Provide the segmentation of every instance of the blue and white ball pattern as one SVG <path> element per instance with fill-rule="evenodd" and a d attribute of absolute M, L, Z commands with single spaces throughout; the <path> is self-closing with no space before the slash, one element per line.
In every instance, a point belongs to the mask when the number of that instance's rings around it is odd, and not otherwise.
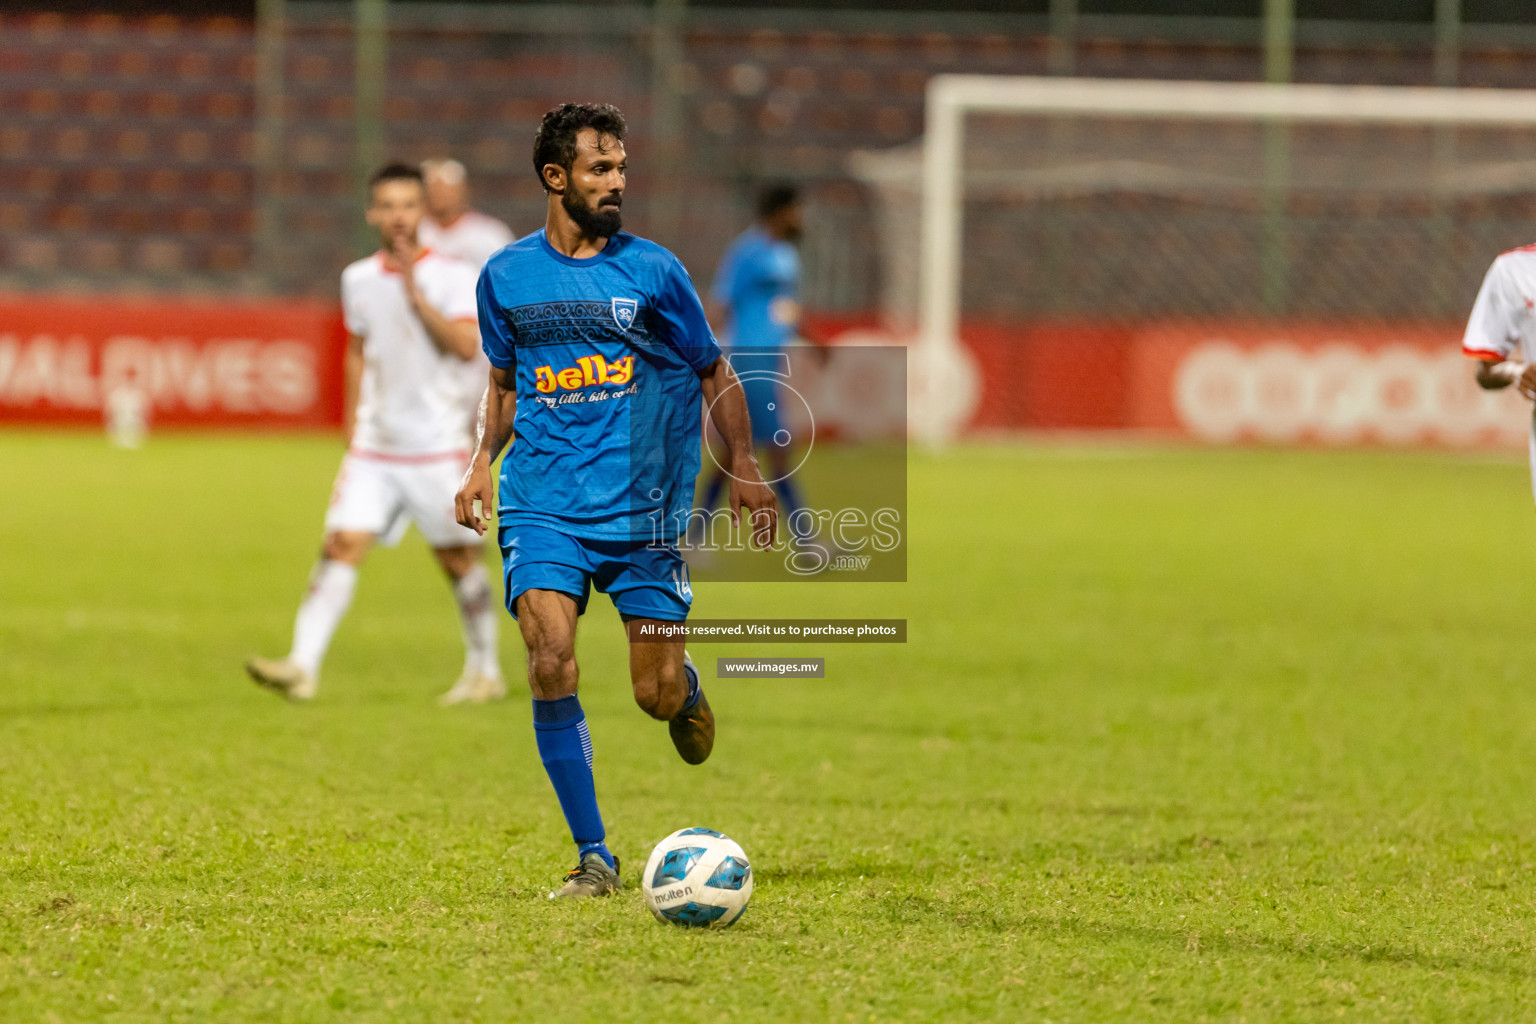
<path fill-rule="evenodd" d="M 646 865 L 642 878 L 642 890 L 647 905 L 658 920 L 688 927 L 724 928 L 738 920 L 746 908 L 754 888 L 751 867 L 742 847 L 719 831 L 694 826 L 674 832 L 656 845 Z"/>

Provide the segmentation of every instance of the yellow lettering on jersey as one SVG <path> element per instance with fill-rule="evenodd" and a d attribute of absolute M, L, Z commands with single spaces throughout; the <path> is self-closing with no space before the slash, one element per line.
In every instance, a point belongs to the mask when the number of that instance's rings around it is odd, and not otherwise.
<path fill-rule="evenodd" d="M 536 367 L 536 390 L 547 395 L 557 390 L 573 390 L 600 385 L 627 385 L 633 380 L 635 356 L 629 355 L 610 363 L 601 354 L 594 354 L 576 359 L 577 365 L 556 371 L 550 366 Z"/>

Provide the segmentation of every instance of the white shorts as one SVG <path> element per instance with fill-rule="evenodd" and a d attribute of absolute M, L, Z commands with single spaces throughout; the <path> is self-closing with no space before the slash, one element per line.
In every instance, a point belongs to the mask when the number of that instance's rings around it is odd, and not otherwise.
<path fill-rule="evenodd" d="M 455 515 L 455 496 L 469 458 L 468 452 L 426 456 L 397 456 L 351 451 L 345 456 L 337 476 L 325 520 L 325 531 L 370 532 L 385 546 L 397 545 L 411 522 L 415 524 L 431 547 L 438 548 L 478 545 L 482 538 L 473 530 L 458 524 Z"/>

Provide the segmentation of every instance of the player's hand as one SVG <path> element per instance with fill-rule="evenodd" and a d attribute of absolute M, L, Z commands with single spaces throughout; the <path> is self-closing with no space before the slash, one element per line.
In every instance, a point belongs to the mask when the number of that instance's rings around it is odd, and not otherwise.
<path fill-rule="evenodd" d="M 461 525 L 475 530 L 481 536 L 485 535 L 495 500 L 494 485 L 488 459 L 477 453 L 467 469 L 455 498 L 456 519 Z M 478 499 L 480 503 L 480 513 L 476 514 L 475 503 Z"/>
<path fill-rule="evenodd" d="M 414 303 L 418 300 L 419 294 L 414 277 L 414 266 L 421 253 L 421 248 L 403 235 L 397 235 L 391 241 L 389 251 L 395 269 L 401 276 L 402 282 L 408 297 Z"/>
<path fill-rule="evenodd" d="M 752 532 L 751 543 L 759 549 L 766 550 L 776 542 L 779 511 L 776 496 L 773 491 L 763 480 L 755 456 L 734 459 L 730 475 L 729 505 L 733 525 L 740 526 L 740 509 L 747 508 L 748 522 Z"/>
<path fill-rule="evenodd" d="M 1518 392 L 1528 399 L 1536 400 L 1536 362 L 1525 367 L 1516 384 Z"/>

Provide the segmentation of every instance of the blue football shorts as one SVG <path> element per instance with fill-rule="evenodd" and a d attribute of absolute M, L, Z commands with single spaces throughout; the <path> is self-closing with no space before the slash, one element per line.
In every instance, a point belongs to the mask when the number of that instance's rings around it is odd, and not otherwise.
<path fill-rule="evenodd" d="M 585 611 L 592 586 L 608 595 L 622 616 L 682 622 L 686 620 L 691 606 L 692 594 L 687 565 L 675 547 L 655 545 L 648 541 L 613 541 L 575 537 L 552 528 L 528 524 L 506 524 L 499 528 L 499 541 L 503 556 L 506 606 L 515 619 L 516 599 L 527 590 L 540 589 L 561 592 L 575 599 L 579 615 Z"/>

